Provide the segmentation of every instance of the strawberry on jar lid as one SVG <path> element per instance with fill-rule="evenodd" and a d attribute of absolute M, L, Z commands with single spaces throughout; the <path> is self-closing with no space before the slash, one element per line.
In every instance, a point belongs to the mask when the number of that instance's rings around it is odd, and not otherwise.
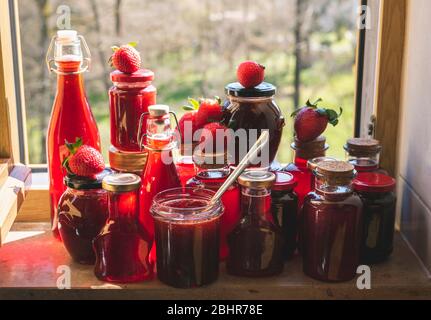
<path fill-rule="evenodd" d="M 365 192 L 380 193 L 391 192 L 395 191 L 396 185 L 396 180 L 389 176 L 377 173 L 360 173 L 353 183 L 355 191 L 360 192 Z"/>

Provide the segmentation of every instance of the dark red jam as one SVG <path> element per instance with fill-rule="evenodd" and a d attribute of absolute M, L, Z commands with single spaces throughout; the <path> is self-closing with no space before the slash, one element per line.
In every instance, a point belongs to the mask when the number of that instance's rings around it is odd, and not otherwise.
<path fill-rule="evenodd" d="M 184 189 L 176 189 L 160 193 L 154 200 L 152 211 L 155 222 L 155 235 L 157 250 L 157 271 L 159 280 L 168 285 L 177 288 L 193 288 L 208 285 L 216 281 L 219 273 L 220 218 L 223 213 L 223 207 L 220 202 L 214 205 L 209 205 L 209 201 L 215 193 L 209 190 L 186 188 Z"/>
<path fill-rule="evenodd" d="M 354 189 L 362 199 L 364 207 L 363 212 L 364 219 L 363 230 L 363 237 L 361 253 L 361 262 L 366 264 L 383 262 L 392 254 L 395 229 L 396 211 L 396 197 L 395 193 L 396 183 L 395 179 L 385 175 L 374 173 L 360 173 L 354 182 Z"/>

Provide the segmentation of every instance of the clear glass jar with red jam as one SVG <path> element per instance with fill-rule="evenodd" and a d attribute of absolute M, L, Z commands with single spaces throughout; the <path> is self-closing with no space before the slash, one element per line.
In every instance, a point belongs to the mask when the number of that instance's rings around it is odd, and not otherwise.
<path fill-rule="evenodd" d="M 228 85 L 225 89 L 229 102 L 225 104 L 224 112 L 225 116 L 224 122 L 226 126 L 236 131 L 244 128 L 247 137 L 246 141 L 239 141 L 236 139 L 234 145 L 229 153 L 233 156 L 232 160 L 234 165 L 238 165 L 255 142 L 251 137 L 253 133 L 252 130 L 256 130 L 255 140 L 257 140 L 262 131 L 269 131 L 270 136 L 269 149 L 269 154 L 265 157 L 260 158 L 263 161 L 252 165 L 259 167 L 269 168 L 276 156 L 280 143 L 285 124 L 285 120 L 280 109 L 274 99 L 276 92 L 276 86 L 265 82 L 260 85 L 251 89 L 245 89 L 240 83 L 233 83 Z"/>
<path fill-rule="evenodd" d="M 237 180 L 242 187 L 241 207 L 243 217 L 239 224 L 229 236 L 229 242 L 230 254 L 227 261 L 227 272 L 232 275 L 247 277 L 267 277 L 277 275 L 282 272 L 284 267 L 283 244 L 283 231 L 274 221 L 271 208 L 271 190 L 277 177 L 272 173 L 259 170 L 257 171 L 247 171 Z"/>
<path fill-rule="evenodd" d="M 109 217 L 101 232 L 94 240 L 94 248 L 96 256 L 95 274 L 99 280 L 114 283 L 132 283 L 153 279 L 153 266 L 149 261 L 149 255 L 153 242 L 149 235 L 138 228 L 139 198 L 139 190 L 141 186 L 141 181 L 140 177 L 133 174 L 114 174 L 108 176 L 103 179 L 103 187 L 108 193 L 108 205 Z"/>
<path fill-rule="evenodd" d="M 188 181 L 187 187 L 200 188 L 208 189 L 217 192 L 223 184 L 229 177 L 231 173 L 230 167 L 227 163 L 226 154 L 213 154 L 209 155 L 197 150 L 194 157 L 197 167 L 197 172 L 196 176 Z M 225 208 L 224 214 L 221 218 L 220 252 L 220 258 L 222 261 L 226 260 L 229 255 L 228 236 L 238 224 L 241 218 L 240 197 L 241 190 L 237 184 L 233 184 L 224 194 L 222 197 L 222 202 Z"/>
<path fill-rule="evenodd" d="M 112 146 L 121 151 L 130 152 L 141 152 L 141 147 L 138 140 L 138 131 L 141 115 L 148 112 L 148 107 L 156 104 L 157 89 L 151 84 L 154 78 L 154 74 L 151 70 L 142 69 L 132 74 L 126 74 L 117 70 L 111 73 L 111 79 L 114 85 L 109 91 L 110 103 L 111 139 Z"/>
<path fill-rule="evenodd" d="M 347 154 L 347 161 L 352 164 L 359 173 L 364 172 L 372 172 L 384 174 L 387 174 L 387 172 L 380 168 L 380 156 L 382 148 L 378 140 L 366 138 L 354 138 L 348 140 L 344 148 Z"/>
<path fill-rule="evenodd" d="M 299 208 L 301 208 L 305 197 L 313 190 L 311 185 L 313 178 L 313 172 L 307 167 L 308 161 L 315 158 L 324 157 L 329 147 L 326 143 L 326 137 L 321 136 L 312 142 L 303 142 L 296 139 L 294 143 L 291 146 L 294 151 L 294 163 L 287 166 L 284 170 L 292 174 L 298 183 L 295 191 L 298 196 L 299 202 Z"/>
<path fill-rule="evenodd" d="M 58 207 L 58 229 L 64 245 L 66 249 L 74 260 L 78 263 L 92 265 L 95 263 L 95 255 L 93 249 L 93 239 L 99 234 L 107 219 L 108 213 L 107 192 L 102 189 L 102 181 L 105 176 L 110 173 L 110 169 L 105 171 L 92 180 L 74 176 L 66 176 L 64 181 L 67 188 L 60 199 Z"/>
<path fill-rule="evenodd" d="M 272 190 L 272 212 L 275 222 L 280 226 L 283 231 L 284 239 L 284 255 L 286 259 L 291 259 L 293 256 L 297 248 L 298 210 L 298 198 L 294 190 L 297 183 L 291 174 L 283 172 L 276 172 L 276 181 Z"/>
<path fill-rule="evenodd" d="M 359 266 L 360 250 L 362 235 L 362 201 L 353 191 L 352 182 L 356 174 L 353 165 L 346 162 L 336 161 L 326 161 L 319 164 L 314 173 L 316 177 L 316 190 L 308 195 L 305 199 L 303 210 L 302 253 L 304 273 L 314 279 L 327 282 L 340 282 L 352 280 L 356 275 L 357 267 Z"/>
<path fill-rule="evenodd" d="M 363 230 L 363 237 L 361 255 L 361 262 L 366 264 L 383 262 L 392 254 L 395 229 L 396 213 L 396 197 L 395 192 L 396 184 L 396 180 L 388 176 L 376 173 L 360 173 L 354 181 L 354 188 L 363 201 L 364 206 L 363 213 L 364 217 Z"/>
<path fill-rule="evenodd" d="M 177 288 L 194 288 L 208 285 L 218 280 L 219 268 L 220 220 L 223 214 L 223 206 L 221 202 L 210 204 L 215 192 L 209 190 L 197 188 L 179 188 L 165 191 L 157 195 L 154 199 L 151 210 L 155 223 L 155 238 L 157 249 L 157 271 L 159 280 L 168 285 Z"/>

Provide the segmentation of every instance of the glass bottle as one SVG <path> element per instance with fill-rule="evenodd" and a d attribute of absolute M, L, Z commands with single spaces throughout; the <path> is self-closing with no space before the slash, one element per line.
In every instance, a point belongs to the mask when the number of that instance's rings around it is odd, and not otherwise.
<path fill-rule="evenodd" d="M 83 72 L 88 71 L 91 59 L 89 50 L 83 37 L 78 35 L 76 31 L 70 30 L 62 30 L 53 38 L 47 56 L 47 62 L 49 70 L 57 74 L 57 89 L 47 133 L 47 153 L 48 169 L 50 182 L 49 186 L 52 229 L 55 236 L 60 239 L 58 228 L 58 214 L 57 210 L 59 199 L 66 189 L 63 181 L 67 171 L 61 165 L 69 153 L 64 141 L 73 142 L 78 138 L 82 138 L 84 144 L 92 147 L 100 151 L 101 147 L 98 129 L 87 99 L 84 84 Z M 81 48 L 82 44 L 87 52 L 85 58 Z"/>
<path fill-rule="evenodd" d="M 141 184 L 141 180 L 138 176 L 131 174 L 114 174 L 104 178 L 103 183 L 103 187 L 108 193 L 108 204 L 109 218 L 99 235 L 94 239 L 94 248 L 96 255 L 95 275 L 102 281 L 117 283 L 129 283 L 142 281 L 152 279 L 153 275 L 153 266 L 149 260 L 149 254 L 153 239 L 146 234 L 139 230 L 137 222 L 139 210 L 139 191 Z"/>
<path fill-rule="evenodd" d="M 354 166 L 346 162 L 336 161 L 321 162 L 314 172 L 316 179 L 316 190 L 310 193 L 305 200 L 303 210 L 303 221 L 302 244 L 303 266 L 305 274 L 317 280 L 329 282 L 339 282 L 351 280 L 355 277 L 359 261 L 362 232 L 362 200 L 353 193 L 352 181 L 356 174 Z"/>
<path fill-rule="evenodd" d="M 387 175 L 386 171 L 380 168 L 380 156 L 382 148 L 378 140 L 366 138 L 352 138 L 354 139 L 349 139 L 344 147 L 346 151 L 347 161 L 353 165 L 358 173 L 367 172 L 372 172 L 379 173 Z"/>
<path fill-rule="evenodd" d="M 291 173 L 295 178 L 298 184 L 295 191 L 298 196 L 299 203 L 299 208 L 301 208 L 305 197 L 312 189 L 311 184 L 313 175 L 307 166 L 309 160 L 320 157 L 324 157 L 329 147 L 326 143 L 326 137 L 321 136 L 312 142 L 302 142 L 295 139 L 295 142 L 291 146 L 294 151 L 294 163 L 287 166 L 284 171 Z"/>
<path fill-rule="evenodd" d="M 109 92 L 110 107 L 111 139 L 112 146 L 122 152 L 141 152 L 141 147 L 138 138 L 139 121 L 143 113 L 148 113 L 148 107 L 156 104 L 157 89 L 151 84 L 154 79 L 154 74 L 151 70 L 142 69 L 132 74 L 126 74 L 117 70 L 111 73 L 111 78 L 113 85 Z"/>
<path fill-rule="evenodd" d="M 100 232 L 108 217 L 108 209 L 107 192 L 102 189 L 102 180 L 106 175 L 111 173 L 111 170 L 106 170 L 93 180 L 85 179 L 74 176 L 66 176 L 65 179 L 66 190 L 60 199 L 58 209 L 59 214 L 58 223 L 58 228 L 61 238 L 66 249 L 75 261 L 81 264 L 93 265 L 95 262 L 95 255 L 93 249 L 93 240 Z"/>
<path fill-rule="evenodd" d="M 233 157 L 233 164 L 237 166 L 254 143 L 250 138 L 254 129 L 256 132 L 256 141 L 263 130 L 268 130 L 270 135 L 269 152 L 267 159 L 261 158 L 269 163 L 260 163 L 255 166 L 268 168 L 275 159 L 281 139 L 285 124 L 285 120 L 280 109 L 274 99 L 276 92 L 276 86 L 265 82 L 260 85 L 252 89 L 245 89 L 240 83 L 233 83 L 226 86 L 225 90 L 228 98 L 228 102 L 225 106 L 224 111 L 225 116 L 224 123 L 226 126 L 234 130 L 244 129 L 247 137 L 247 141 L 235 142 L 234 149 L 230 153 Z"/>
<path fill-rule="evenodd" d="M 262 277 L 273 276 L 279 274 L 283 271 L 284 262 L 283 253 L 283 233 L 280 227 L 274 223 L 271 208 L 271 189 L 274 184 L 276 176 L 272 173 L 260 171 L 249 171 L 244 174 L 237 180 L 242 187 L 241 209 L 243 217 L 239 224 L 229 236 L 229 244 L 230 254 L 227 261 L 227 272 L 232 275 L 250 277 Z"/>
<path fill-rule="evenodd" d="M 193 156 L 194 150 L 198 147 L 199 143 L 189 143 L 181 142 L 180 148 L 179 150 L 179 154 L 176 159 L 176 163 L 177 171 L 181 181 L 182 186 L 186 186 L 189 180 L 196 176 L 197 172 L 197 168 L 193 160 Z"/>
<path fill-rule="evenodd" d="M 291 174 L 283 172 L 276 172 L 276 181 L 272 190 L 272 212 L 275 222 L 280 226 L 283 231 L 284 241 L 284 257 L 287 259 L 292 259 L 297 247 L 298 221 L 298 198 L 294 190 L 297 183 Z"/>
<path fill-rule="evenodd" d="M 395 229 L 396 211 L 396 197 L 395 192 L 396 184 L 396 180 L 388 176 L 376 173 L 361 173 L 354 181 L 354 188 L 363 201 L 364 206 L 363 213 L 364 217 L 363 230 L 363 237 L 361 255 L 361 262 L 366 264 L 383 262 L 392 254 Z"/>
<path fill-rule="evenodd" d="M 227 157 L 225 153 L 219 154 L 206 154 L 199 150 L 197 150 L 194 157 L 197 168 L 197 172 L 196 176 L 188 181 L 187 186 L 188 187 L 208 189 L 217 192 L 224 183 L 229 177 L 231 173 L 230 167 L 227 163 Z M 234 229 L 241 219 L 240 196 L 240 189 L 237 184 L 233 184 L 224 194 L 222 197 L 222 202 L 225 208 L 224 214 L 221 218 L 221 223 L 220 230 L 221 234 L 220 239 L 220 258 L 222 261 L 226 260 L 229 255 L 228 236 Z"/>
<path fill-rule="evenodd" d="M 211 284 L 217 280 L 219 272 L 220 219 L 223 214 L 223 204 L 219 201 L 214 204 L 209 204 L 215 192 L 199 188 L 181 188 L 162 192 L 155 197 L 151 211 L 155 221 L 155 235 L 157 250 L 157 268 L 158 278 L 165 284 L 178 288 L 194 288 Z"/>
<path fill-rule="evenodd" d="M 159 193 L 169 189 L 180 188 L 181 184 L 173 158 L 173 149 L 175 148 L 174 135 L 171 128 L 170 114 L 170 107 L 162 105 L 150 106 L 146 130 L 146 141 L 145 148 L 148 153 L 147 163 L 142 178 L 142 184 L 140 194 L 140 210 L 139 219 L 140 225 L 154 240 L 154 222 L 150 211 L 154 197 Z M 155 252 L 155 245 L 151 255 L 151 261 L 155 262 L 156 257 Z"/>

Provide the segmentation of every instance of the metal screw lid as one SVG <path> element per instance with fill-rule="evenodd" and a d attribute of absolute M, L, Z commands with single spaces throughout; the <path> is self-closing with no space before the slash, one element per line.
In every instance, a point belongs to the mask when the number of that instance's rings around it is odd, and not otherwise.
<path fill-rule="evenodd" d="M 238 179 L 238 183 L 242 186 L 250 188 L 272 188 L 276 180 L 276 175 L 270 172 L 259 170 L 250 170 L 242 174 Z"/>
<path fill-rule="evenodd" d="M 141 185 L 141 178 L 135 174 L 125 173 L 119 174 L 114 174 L 107 176 L 103 179 L 102 186 L 105 190 L 112 192 L 127 192 L 134 191 L 139 189 Z"/>

